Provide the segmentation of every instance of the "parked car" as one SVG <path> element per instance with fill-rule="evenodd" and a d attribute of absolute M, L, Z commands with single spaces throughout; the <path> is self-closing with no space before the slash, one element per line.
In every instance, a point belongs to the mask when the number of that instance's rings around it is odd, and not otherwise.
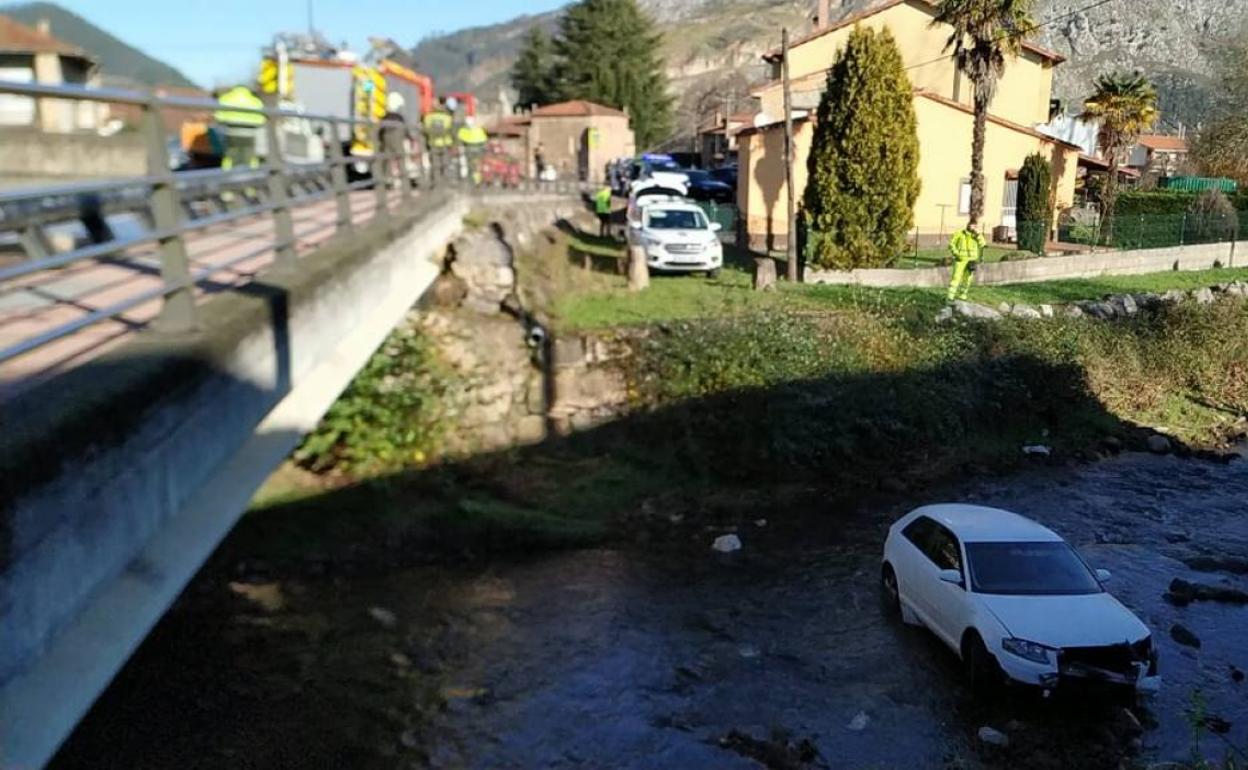
<path fill-rule="evenodd" d="M 692 169 L 685 172 L 688 179 L 688 196 L 692 199 L 702 201 L 712 201 L 718 203 L 732 203 L 735 198 L 736 188 L 724 182 L 714 178 L 710 172 L 698 169 Z"/>
<path fill-rule="evenodd" d="M 717 277 L 722 267 L 723 253 L 718 234 L 721 228 L 718 223 L 711 223 L 698 205 L 673 197 L 644 199 L 630 209 L 629 232 L 629 243 L 644 247 L 648 266 L 657 270 L 684 272 L 705 272 L 712 277 Z"/>
<path fill-rule="evenodd" d="M 739 177 L 737 165 L 728 165 L 713 169 L 709 172 L 714 178 L 729 185 L 735 190 L 737 186 Z"/>
<path fill-rule="evenodd" d="M 885 603 L 907 623 L 926 626 L 961 658 L 973 685 L 980 687 L 1007 681 L 1039 686 L 1047 693 L 1074 679 L 1136 688 L 1140 692 L 1153 692 L 1161 685 L 1150 631 L 1137 617 L 1104 589 L 1109 572 L 1090 568 L 1077 551 L 1052 530 L 1019 515 L 998 509 L 958 504 L 921 507 L 897 521 L 890 529 L 884 547 L 881 581 Z"/>

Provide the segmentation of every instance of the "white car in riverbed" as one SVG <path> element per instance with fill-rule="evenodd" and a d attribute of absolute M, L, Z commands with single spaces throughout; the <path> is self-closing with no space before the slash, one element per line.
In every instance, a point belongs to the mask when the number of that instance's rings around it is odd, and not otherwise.
<path fill-rule="evenodd" d="M 1091 569 L 1073 547 L 1048 528 L 1011 512 L 973 505 L 949 504 L 921 507 L 892 524 L 885 542 L 881 578 L 885 601 L 907 623 L 926 626 L 961 658 L 975 687 L 1008 680 L 1042 688 L 1046 694 L 1064 683 L 1080 680 L 1131 686 L 1142 692 L 1153 692 L 1161 685 L 1149 628 L 1103 588 L 1109 571 Z"/>

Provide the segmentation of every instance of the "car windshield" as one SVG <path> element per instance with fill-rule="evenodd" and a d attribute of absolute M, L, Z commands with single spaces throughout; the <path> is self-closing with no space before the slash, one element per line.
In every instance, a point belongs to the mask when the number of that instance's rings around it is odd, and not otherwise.
<path fill-rule="evenodd" d="M 652 171 L 667 172 L 681 172 L 682 170 L 680 166 L 674 162 L 670 161 L 658 161 L 651 164 Z"/>
<path fill-rule="evenodd" d="M 973 590 L 977 593 L 1011 595 L 1078 595 L 1099 593 L 1103 590 L 1091 571 L 1070 545 L 1060 542 L 1039 542 L 967 543 L 966 548 Z"/>
<path fill-rule="evenodd" d="M 659 230 L 690 229 L 705 229 L 707 224 L 702 212 L 687 210 L 675 210 L 657 209 L 648 212 L 648 228 Z"/>

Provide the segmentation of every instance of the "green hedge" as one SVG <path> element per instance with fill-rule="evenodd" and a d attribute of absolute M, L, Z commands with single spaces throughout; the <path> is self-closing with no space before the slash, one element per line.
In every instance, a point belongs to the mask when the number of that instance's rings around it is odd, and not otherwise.
<path fill-rule="evenodd" d="M 1167 191 L 1132 191 L 1119 194 L 1115 204 L 1113 246 L 1123 249 L 1158 248 L 1187 244 L 1219 241 L 1224 239 L 1224 228 L 1211 228 L 1203 225 L 1188 213 L 1199 196 L 1199 192 Z M 1248 194 L 1242 193 L 1227 196 L 1239 213 L 1241 232 L 1248 226 Z"/>

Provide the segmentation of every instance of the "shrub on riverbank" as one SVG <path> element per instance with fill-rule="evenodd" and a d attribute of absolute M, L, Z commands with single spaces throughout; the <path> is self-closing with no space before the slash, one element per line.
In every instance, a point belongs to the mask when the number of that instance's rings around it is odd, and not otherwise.
<path fill-rule="evenodd" d="M 1114 324 L 1069 320 L 938 326 L 863 313 L 812 316 L 769 314 L 675 324 L 669 333 L 649 335 L 641 344 L 634 375 L 638 392 L 661 416 L 679 415 L 686 451 L 714 453 L 729 475 L 746 466 L 819 469 L 853 477 L 887 468 L 1021 456 L 1023 443 L 1041 443 L 1074 450 L 1096 443 L 1107 435 L 1129 433 L 1133 425 L 1163 426 L 1193 443 L 1212 443 L 1237 415 L 1248 412 L 1248 310 L 1242 302 L 1227 302 L 1208 308 L 1188 304 Z"/>

